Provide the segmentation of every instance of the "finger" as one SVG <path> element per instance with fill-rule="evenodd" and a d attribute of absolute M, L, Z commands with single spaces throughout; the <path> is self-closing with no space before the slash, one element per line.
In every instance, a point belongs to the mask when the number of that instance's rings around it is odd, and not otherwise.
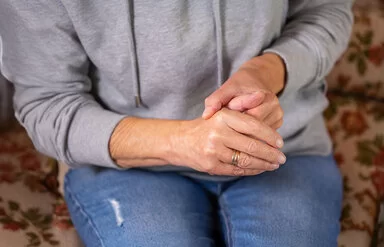
<path fill-rule="evenodd" d="M 254 169 L 264 171 L 272 171 L 278 169 L 280 166 L 277 164 L 273 164 L 267 161 L 257 158 L 254 157 L 242 152 L 240 152 L 237 166 L 244 169 Z M 221 152 L 218 156 L 218 159 L 224 163 L 229 164 L 233 163 L 232 162 L 232 157 L 235 151 L 231 149 L 227 148 L 225 148 L 225 150 Z"/>
<path fill-rule="evenodd" d="M 273 124 L 279 120 L 279 117 L 277 113 L 276 115 L 276 111 L 274 111 L 272 112 L 266 116 L 264 117 L 263 121 L 266 125 L 270 126 L 273 130 L 274 128 L 272 128 L 272 123 Z"/>
<path fill-rule="evenodd" d="M 232 111 L 228 109 L 222 109 L 222 115 L 223 119 L 228 126 L 233 129 L 237 132 L 247 135 L 255 139 L 258 139 L 263 141 L 274 147 L 281 148 L 284 146 L 283 140 L 279 134 L 274 130 L 262 122 L 258 120 L 253 117 L 236 111 Z"/>
<path fill-rule="evenodd" d="M 280 119 L 280 120 L 271 125 L 271 129 L 272 128 L 276 130 L 280 128 L 283 124 L 283 119 Z"/>
<path fill-rule="evenodd" d="M 205 109 L 202 116 L 204 119 L 208 119 L 211 117 L 224 106 L 228 104 L 229 103 L 231 99 L 238 96 L 238 92 L 236 87 L 231 87 L 233 86 L 229 85 L 224 84 L 224 85 L 214 92 L 209 96 L 205 99 Z"/>
<path fill-rule="evenodd" d="M 272 113 L 273 113 L 274 106 L 268 102 L 266 102 L 252 109 L 247 110 L 245 113 L 249 115 L 254 117 L 259 120 L 265 122 L 266 117 Z"/>
<path fill-rule="evenodd" d="M 260 174 L 264 172 L 264 171 L 253 169 L 245 169 L 235 166 L 227 164 L 222 162 L 218 162 L 218 164 L 208 171 L 207 172 L 212 175 L 229 176 L 252 176 Z"/>
<path fill-rule="evenodd" d="M 264 93 L 260 91 L 251 94 L 241 95 L 232 99 L 228 104 L 227 107 L 232 110 L 242 112 L 256 107 L 260 105 L 263 101 L 265 97 Z"/>
<path fill-rule="evenodd" d="M 274 164 L 284 164 L 286 160 L 285 155 L 279 150 L 263 142 L 254 139 L 244 135 L 241 135 L 237 134 L 232 134 L 223 136 L 223 144 L 227 147 L 231 149 L 240 151 L 251 156 L 268 162 Z"/>
<path fill-rule="evenodd" d="M 270 114 L 264 119 L 264 123 L 265 123 L 269 126 L 273 126 L 271 125 L 283 119 L 284 114 L 283 110 L 279 107 L 275 109 L 274 109 L 271 114 Z"/>

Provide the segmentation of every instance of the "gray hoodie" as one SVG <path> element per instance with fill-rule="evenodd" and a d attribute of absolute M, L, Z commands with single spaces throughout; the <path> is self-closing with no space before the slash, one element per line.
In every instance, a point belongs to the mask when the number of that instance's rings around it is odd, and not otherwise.
<path fill-rule="evenodd" d="M 352 25 L 351 0 L 139 0 L 50 0 L 0 0 L 0 31 L 2 47 L 1 71 L 15 86 L 15 107 L 17 117 L 27 130 L 37 149 L 74 167 L 93 165 L 117 168 L 108 151 L 108 141 L 117 123 L 126 116 L 171 119 L 192 119 L 200 116 L 204 108 L 204 99 L 215 90 L 246 61 L 265 52 L 275 52 L 284 59 L 287 69 L 286 87 L 279 100 L 285 112 L 284 123 L 279 132 L 285 139 L 284 151 L 287 155 L 306 154 L 328 155 L 331 151 L 331 145 L 321 114 L 327 104 L 324 78 L 347 45 Z M 180 167 L 167 166 L 157 169 L 180 170 Z"/>

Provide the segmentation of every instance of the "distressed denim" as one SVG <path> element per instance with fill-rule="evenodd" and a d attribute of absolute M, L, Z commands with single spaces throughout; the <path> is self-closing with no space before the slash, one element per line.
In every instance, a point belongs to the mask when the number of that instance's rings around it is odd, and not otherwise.
<path fill-rule="evenodd" d="M 337 246 L 337 237 L 339 233 L 339 221 L 342 198 L 342 180 L 338 169 L 332 156 L 292 156 L 287 158 L 287 163 L 277 170 L 250 177 L 245 177 L 229 182 L 221 182 L 201 180 L 170 172 L 156 172 L 140 169 L 133 169 L 122 171 L 107 168 L 87 167 L 72 170 L 67 174 L 65 184 L 65 197 L 75 226 L 85 245 L 91 247 L 120 247 L 124 246 L 147 247 L 153 246 L 178 247 L 228 246 L 233 247 L 255 246 L 328 247 Z"/>

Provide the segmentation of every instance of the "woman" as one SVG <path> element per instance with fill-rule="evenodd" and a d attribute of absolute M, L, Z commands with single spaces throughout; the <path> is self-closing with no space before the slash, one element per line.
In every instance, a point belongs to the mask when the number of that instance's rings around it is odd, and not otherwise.
<path fill-rule="evenodd" d="M 321 114 L 326 105 L 324 77 L 347 45 L 352 23 L 351 0 L 231 1 L 195 1 L 65 0 L 45 1 L 5 0 L 0 3 L 0 32 L 3 43 L 2 71 L 15 86 L 16 114 L 39 150 L 64 162 L 74 168 L 66 175 L 65 196 L 74 223 L 86 246 L 336 246 L 342 194 L 340 175 L 331 154 L 331 146 Z"/>

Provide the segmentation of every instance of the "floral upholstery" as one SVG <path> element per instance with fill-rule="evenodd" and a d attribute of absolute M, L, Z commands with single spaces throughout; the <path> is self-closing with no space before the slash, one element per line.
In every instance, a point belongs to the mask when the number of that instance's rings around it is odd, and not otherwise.
<path fill-rule="evenodd" d="M 384 32 L 379 32 L 375 30 L 383 30 L 384 24 L 384 9 L 378 8 L 354 8 L 355 18 L 355 22 L 354 29 L 349 47 L 342 58 L 338 62 L 335 69 L 328 75 L 329 89 L 353 93 L 359 96 L 368 96 L 374 98 L 384 98 L 384 77 L 382 74 L 384 70 Z"/>
<path fill-rule="evenodd" d="M 339 247 L 362 247 L 377 246 L 384 247 L 384 204 L 381 205 L 381 216 L 379 217 L 380 203 L 384 198 L 384 31 L 380 31 L 384 25 L 384 9 L 379 9 L 380 3 L 384 6 L 384 0 L 359 0 L 354 10 L 356 21 L 350 46 L 328 77 L 330 105 L 325 113 L 328 128 L 334 141 L 335 155 L 344 179 L 344 199 L 341 223 L 342 231 L 338 239 Z M 59 167 L 56 161 L 46 157 L 35 151 L 24 130 L 16 125 L 11 130 L 0 134 L 0 247 L 37 246 L 82 246 L 71 222 L 59 188 L 58 173 Z"/>
<path fill-rule="evenodd" d="M 384 3 L 384 0 L 356 0 L 354 5 L 360 8 L 372 8 L 383 7 Z"/>
<path fill-rule="evenodd" d="M 0 134 L 0 247 L 37 246 L 81 246 L 72 225 L 64 202 L 58 190 L 58 182 L 57 178 L 58 170 L 58 166 L 56 161 L 42 155 L 35 151 L 31 142 L 22 128 L 16 125 L 14 128 L 6 133 Z"/>
<path fill-rule="evenodd" d="M 384 0 L 365 0 L 357 2 L 354 9 L 355 23 L 349 47 L 328 77 L 330 106 L 325 113 L 329 129 L 335 145 L 335 154 L 344 178 L 344 201 L 343 214 L 341 222 L 343 231 L 339 236 L 339 246 L 369 246 L 370 241 L 373 246 L 384 247 L 384 120 Z M 381 216 L 379 217 L 380 208 L 379 201 L 381 201 Z"/>
<path fill-rule="evenodd" d="M 339 244 L 346 247 L 353 246 L 368 246 L 373 238 L 375 230 L 376 222 L 379 211 L 379 198 L 384 198 L 384 102 L 377 102 L 366 100 L 358 100 L 352 97 L 335 95 L 330 92 L 329 97 L 331 103 L 325 114 L 327 121 L 328 128 L 333 140 L 335 152 L 335 157 L 339 165 L 343 175 L 344 185 L 344 195 L 342 217 L 341 222 L 342 232 L 339 237 Z"/>

